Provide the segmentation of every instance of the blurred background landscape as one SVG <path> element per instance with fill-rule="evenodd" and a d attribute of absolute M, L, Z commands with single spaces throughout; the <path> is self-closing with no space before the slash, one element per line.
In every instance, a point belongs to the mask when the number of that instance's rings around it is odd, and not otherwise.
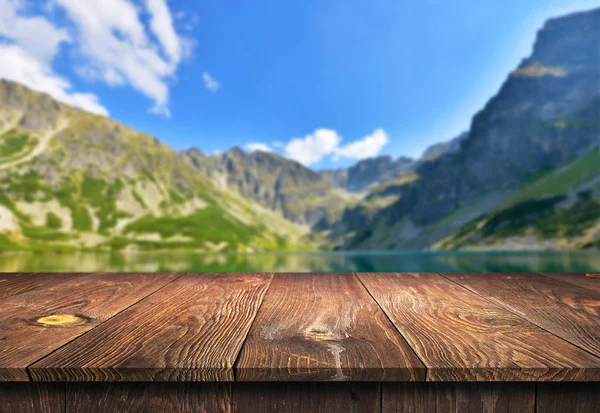
<path fill-rule="evenodd" d="M 400 271 L 594 271 L 600 267 L 600 8 L 554 16 L 538 28 L 532 51 L 504 75 L 500 89 L 469 115 L 463 132 L 420 140 L 413 134 L 408 137 L 381 124 L 373 124 L 364 138 L 348 143 L 323 120 L 296 134 L 310 133 L 286 142 L 263 139 L 255 131 L 249 139 L 204 136 L 200 131 L 197 139 L 170 141 L 153 132 L 151 125 L 193 122 L 179 115 L 166 96 L 154 94 L 139 83 L 149 76 L 166 85 L 186 59 L 194 59 L 193 50 L 184 58 L 184 38 L 176 37 L 178 20 L 164 1 L 114 2 L 137 18 L 138 25 L 108 24 L 106 36 L 115 36 L 96 56 L 62 56 L 61 45 L 104 38 L 83 9 L 86 2 L 55 1 L 50 9 L 38 9 L 20 1 L 0 0 L 0 199 L 0 271 L 90 271 L 113 270 L 140 271 Z M 59 59 L 74 59 L 91 85 L 104 82 L 107 88 L 129 87 L 154 100 L 153 109 L 121 108 L 139 127 L 126 125 L 124 114 L 113 120 L 97 95 L 72 91 L 84 82 L 67 81 Z M 130 69 L 108 55 L 130 44 L 141 68 L 157 65 L 154 73 Z M 222 84 L 205 71 L 193 81 L 206 87 L 207 98 L 218 98 Z M 31 38 L 47 31 L 54 48 L 52 57 L 42 40 Z M 191 100 L 180 104 L 201 114 L 204 108 Z M 450 63 L 440 61 L 434 70 L 443 71 Z M 25 31 L 34 24 L 41 28 L 39 34 Z M 139 117 L 162 117 L 144 124 Z M 463 71 L 471 71 L 471 61 L 463 61 Z M 215 151 L 215 142 L 232 148 Z M 179 85 L 192 81 L 181 75 Z M 100 10 L 97 19 L 107 18 Z"/>

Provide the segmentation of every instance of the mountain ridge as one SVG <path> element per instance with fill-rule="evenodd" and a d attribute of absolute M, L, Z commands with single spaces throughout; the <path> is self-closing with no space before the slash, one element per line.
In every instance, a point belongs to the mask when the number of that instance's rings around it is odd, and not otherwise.
<path fill-rule="evenodd" d="M 105 117 L 85 112 L 13 82 L 0 80 L 0 250 L 81 250 L 191 249 L 208 252 L 249 252 L 324 249 L 559 249 L 600 247 L 600 65 L 600 8 L 548 20 L 538 34 L 532 53 L 510 73 L 497 94 L 473 118 L 470 130 L 453 139 L 430 146 L 419 159 L 383 156 L 362 160 L 349 167 L 317 172 L 273 152 L 246 152 L 237 146 L 220 155 L 207 155 L 195 147 L 179 153 L 156 138 Z"/>
<path fill-rule="evenodd" d="M 377 248 L 428 248 L 479 216 L 484 215 L 505 202 L 533 175 L 543 170 L 551 170 L 585 155 L 599 141 L 600 121 L 600 93 L 597 82 L 599 69 L 600 9 L 549 20 L 539 32 L 533 51 L 508 77 L 499 91 L 474 118 L 467 138 L 462 141 L 459 151 L 423 164 L 415 172 L 420 177 L 409 185 L 399 200 L 380 211 L 371 219 L 367 229 L 342 246 L 346 248 L 370 249 Z M 454 221 L 444 221 L 444 217 L 453 215 Z M 460 220 L 457 215 L 461 210 L 464 214 Z M 445 228 L 440 227 L 439 222 L 445 222 Z"/>
<path fill-rule="evenodd" d="M 207 177 L 222 187 L 233 187 L 243 196 L 253 200 L 264 207 L 279 213 L 285 218 L 297 224 L 311 227 L 322 220 L 333 221 L 338 217 L 337 212 L 353 197 L 326 180 L 318 173 L 297 162 L 271 152 L 255 151 L 247 153 L 237 146 L 222 154 L 206 156 L 201 151 L 192 149 L 184 152 L 194 165 Z"/>
<path fill-rule="evenodd" d="M 246 200 L 233 192 L 216 188 L 183 156 L 150 135 L 141 133 L 112 120 L 61 104 L 48 96 L 12 82 L 0 82 L 0 131 L 0 246 L 4 249 L 37 249 L 42 250 L 179 248 L 209 251 L 252 251 L 309 248 L 300 240 L 307 231 L 256 205 L 248 205 Z M 54 130 L 60 122 L 61 126 L 44 141 L 44 131 Z"/>

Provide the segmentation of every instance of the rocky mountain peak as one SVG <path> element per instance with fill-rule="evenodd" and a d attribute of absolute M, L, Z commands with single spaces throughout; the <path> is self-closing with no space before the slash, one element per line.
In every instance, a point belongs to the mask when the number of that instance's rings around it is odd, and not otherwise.
<path fill-rule="evenodd" d="M 598 84 L 600 53 L 600 8 L 549 20 L 539 32 L 533 51 L 506 80 L 499 91 L 473 119 L 471 129 L 456 152 L 419 165 L 416 170 L 418 177 L 397 202 L 382 210 L 373 218 L 373 222 L 383 222 L 380 231 L 372 230 L 354 244 L 356 248 L 376 247 L 421 248 L 435 236 L 421 237 L 419 228 L 426 228 L 445 216 L 480 201 L 478 214 L 483 214 L 537 173 L 573 161 L 600 140 L 600 91 Z M 444 228 L 434 234 L 443 236 Z M 396 224 L 404 227 L 389 230 Z M 447 224 L 444 231 L 453 231 Z"/>

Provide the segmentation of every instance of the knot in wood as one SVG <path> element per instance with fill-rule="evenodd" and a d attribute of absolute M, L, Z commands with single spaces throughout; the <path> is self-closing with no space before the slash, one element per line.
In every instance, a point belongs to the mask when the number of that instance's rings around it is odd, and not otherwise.
<path fill-rule="evenodd" d="M 82 318 L 75 315 L 63 314 L 54 314 L 56 315 L 51 315 L 38 318 L 36 322 L 40 324 L 52 326 L 59 326 L 77 324 L 87 321 Z"/>

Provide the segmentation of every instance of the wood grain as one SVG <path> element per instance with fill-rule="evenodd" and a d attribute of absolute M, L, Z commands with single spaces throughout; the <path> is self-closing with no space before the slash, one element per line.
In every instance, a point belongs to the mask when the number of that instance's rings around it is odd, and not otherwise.
<path fill-rule="evenodd" d="M 481 413 L 535 413 L 535 383 L 384 383 L 382 390 L 382 413 Z"/>
<path fill-rule="evenodd" d="M 131 413 L 231 413 L 231 383 L 166 383 L 67 383 L 66 413 L 104 413 L 108 412 Z"/>
<path fill-rule="evenodd" d="M 499 306 L 491 303 L 464 288 L 437 274 L 381 273 L 358 275 L 364 284 L 427 367 L 427 381 L 521 381 L 596 380 L 600 378 L 600 360 L 584 351 L 545 331 Z"/>
<path fill-rule="evenodd" d="M 0 274 L 5 294 L 0 300 L 0 381 L 207 381 L 228 380 L 253 381 L 462 381 L 600 381 L 600 358 L 595 355 L 600 344 L 600 293 L 593 288 L 596 278 L 578 274 L 338 274 L 240 274 L 13 274 Z"/>
<path fill-rule="evenodd" d="M 53 285 L 66 279 L 80 275 L 76 273 L 0 273 L 0 299 L 20 294 L 25 292 L 47 287 Z"/>
<path fill-rule="evenodd" d="M 30 291 L 0 300 L 0 381 L 29 381 L 26 370 L 27 366 L 96 326 L 170 282 L 175 276 L 171 274 L 87 274 L 58 281 L 54 284 L 48 284 L 43 288 Z"/>
<path fill-rule="evenodd" d="M 596 413 L 600 412 L 600 383 L 561 383 L 560 385 L 555 383 L 538 383 L 536 391 L 536 413 Z"/>
<path fill-rule="evenodd" d="M 265 383 L 0 383 L 0 413 L 100 413 L 109 412 L 132 413 L 168 412 L 189 413 L 297 413 L 336 413 L 422 413 L 469 413 L 473 412 L 506 413 L 595 413 L 600 411 L 600 383 L 416 383 L 412 382 L 396 383 L 361 383 L 353 382 L 339 383 L 291 382 L 277 383 Z"/>
<path fill-rule="evenodd" d="M 496 274 L 484 276 L 477 274 L 463 273 L 445 275 L 450 279 L 493 302 L 506 308 L 523 318 L 593 354 L 600 357 L 600 293 L 549 277 L 533 273 L 516 273 Z"/>
<path fill-rule="evenodd" d="M 566 282 L 585 288 L 598 292 L 600 292 L 600 274 L 586 273 L 542 273 L 544 276 L 553 278 L 560 281 Z"/>
<path fill-rule="evenodd" d="M 329 273 L 325 274 L 276 274 L 270 288 L 241 352 L 236 368 L 236 375 L 239 381 L 258 381 L 277 380 L 300 381 L 305 380 L 338 381 L 420 380 L 425 377 L 422 364 L 354 275 Z"/>
<path fill-rule="evenodd" d="M 107 381 L 230 381 L 234 379 L 232 367 L 271 280 L 272 274 L 186 274 L 152 296 L 136 305 L 30 367 L 30 373 L 34 380 Z"/>
<path fill-rule="evenodd" d="M 233 413 L 365 413 L 381 413 L 380 383 L 338 383 L 328 382 L 324 383 L 306 382 L 282 383 L 271 382 L 267 383 L 235 383 L 233 392 L 234 396 Z"/>
<path fill-rule="evenodd" d="M 0 413 L 64 413 L 65 409 L 65 383 L 0 383 Z"/>

